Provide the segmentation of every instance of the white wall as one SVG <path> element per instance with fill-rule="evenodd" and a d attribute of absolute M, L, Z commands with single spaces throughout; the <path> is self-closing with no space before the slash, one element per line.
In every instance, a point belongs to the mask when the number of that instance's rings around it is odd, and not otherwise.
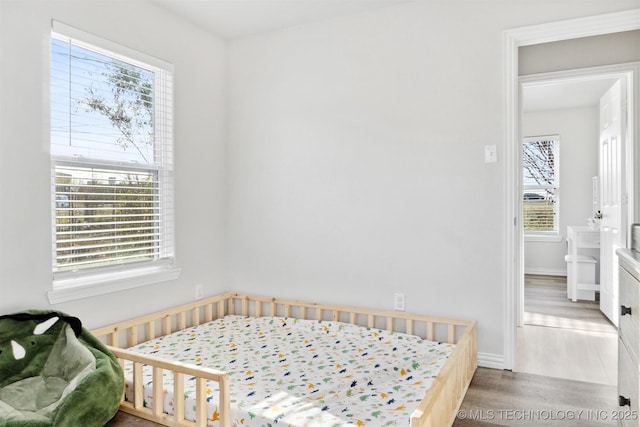
<path fill-rule="evenodd" d="M 226 47 L 223 42 L 145 1 L 128 2 L 80 1 L 21 1 L 1 0 L 0 5 L 0 184 L 0 312 L 4 313 L 30 308 L 50 308 L 46 294 L 51 288 L 50 174 L 48 150 L 47 82 L 50 21 L 55 19 L 175 64 L 175 103 L 174 107 L 177 262 L 182 269 L 182 276 L 176 281 L 52 306 L 57 309 L 79 316 L 89 328 L 193 300 L 195 283 L 204 284 L 206 295 L 225 290 L 224 229 L 226 106 Z"/>
<path fill-rule="evenodd" d="M 597 106 L 592 107 L 534 112 L 523 114 L 521 126 L 524 136 L 549 135 L 559 134 L 560 138 L 560 153 L 559 157 L 560 173 L 559 226 L 562 242 L 539 242 L 525 241 L 525 273 L 561 275 L 566 274 L 566 264 L 563 258 L 567 252 L 566 229 L 568 225 L 587 226 L 587 219 L 593 215 L 592 202 L 592 178 L 598 174 L 598 131 L 599 115 Z"/>
<path fill-rule="evenodd" d="M 635 7 L 638 1 L 586 1 L 576 10 L 574 2 L 416 2 L 235 41 L 230 44 L 229 249 L 230 286 L 240 291 L 386 308 L 391 309 L 393 292 L 406 293 L 408 311 L 478 319 L 480 355 L 498 362 L 504 353 L 503 339 L 505 261 L 504 244 L 503 130 L 502 39 L 504 29 Z M 484 164 L 484 145 L 498 145 L 498 163 Z"/>
<path fill-rule="evenodd" d="M 0 312 L 48 307 L 46 292 L 50 287 L 49 163 L 46 125 L 47 36 L 51 17 L 175 63 L 175 137 L 178 262 L 184 273 L 174 282 L 55 306 L 82 317 L 90 327 L 191 300 L 195 283 L 203 283 L 207 294 L 229 289 L 312 300 L 390 308 L 393 292 L 405 292 L 409 311 L 478 319 L 481 353 L 499 360 L 503 353 L 504 230 L 502 48 L 504 29 L 637 7 L 637 0 L 583 0 L 577 10 L 574 1 L 534 2 L 421 1 L 239 40 L 229 46 L 144 1 L 119 1 L 1 0 L 0 11 Z M 499 163 L 483 163 L 486 144 L 497 144 Z"/>

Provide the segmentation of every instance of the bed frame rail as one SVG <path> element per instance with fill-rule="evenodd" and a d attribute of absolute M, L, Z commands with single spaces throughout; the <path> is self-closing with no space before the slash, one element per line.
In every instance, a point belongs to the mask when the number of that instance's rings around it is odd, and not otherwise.
<path fill-rule="evenodd" d="M 229 378 L 226 373 L 139 354 L 125 349 L 149 340 L 233 314 L 258 317 L 267 316 L 278 316 L 312 320 L 339 321 L 367 327 L 391 330 L 420 336 L 425 339 L 457 344 L 454 350 L 411 418 L 411 427 L 439 427 L 452 424 L 477 366 L 477 331 L 475 321 L 470 321 L 411 314 L 403 312 L 375 310 L 337 305 L 327 305 L 291 300 L 231 293 L 227 293 L 93 330 L 92 333 L 109 346 L 124 367 L 125 362 L 134 364 L 134 402 L 126 401 L 123 394 L 121 405 L 122 411 L 165 425 L 192 427 L 206 427 L 208 420 L 219 419 L 221 427 L 231 427 L 231 418 L 229 396 Z M 163 413 L 161 405 L 154 405 L 153 410 L 143 406 L 142 365 L 152 365 L 154 378 L 160 379 L 164 370 L 174 373 L 174 396 L 183 395 L 182 384 L 185 375 L 196 377 L 197 384 L 196 407 L 196 422 L 184 420 L 184 403 L 174 402 L 176 412 L 172 415 Z M 220 389 L 219 414 L 207 414 L 205 397 L 206 381 L 218 381 Z M 153 393 L 155 402 L 162 400 L 162 381 L 154 381 Z"/>
<path fill-rule="evenodd" d="M 134 378 L 133 383 L 134 398 L 133 402 L 126 401 L 123 396 L 120 406 L 120 410 L 164 425 L 192 427 L 197 426 L 206 426 L 209 418 L 207 410 L 206 391 L 206 381 L 218 382 L 220 389 L 220 395 L 219 408 L 229 408 L 228 399 L 230 395 L 229 388 L 230 383 L 229 376 L 224 372 L 192 365 L 157 358 L 122 349 L 111 347 L 122 367 L 126 361 L 133 363 Z M 163 405 L 154 405 L 152 409 L 144 407 L 142 369 L 143 365 L 153 365 L 153 402 L 162 402 L 164 393 L 162 377 L 165 370 L 172 372 L 174 377 L 174 396 L 181 396 L 184 392 L 184 376 L 196 376 L 196 409 L 197 419 L 193 421 L 185 419 L 185 401 L 181 399 L 174 399 L 174 414 L 167 414 L 163 412 Z M 219 419 L 222 426 L 231 426 L 229 409 L 211 415 L 210 420 Z"/>
<path fill-rule="evenodd" d="M 477 367 L 477 327 L 475 322 L 466 329 L 460 340 L 456 343 L 456 347 L 422 400 L 411 416 L 411 427 L 427 427 L 452 426 Z"/>

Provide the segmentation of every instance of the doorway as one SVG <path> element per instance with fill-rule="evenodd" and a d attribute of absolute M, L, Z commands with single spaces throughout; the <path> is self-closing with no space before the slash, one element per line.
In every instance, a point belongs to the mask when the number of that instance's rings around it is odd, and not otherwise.
<path fill-rule="evenodd" d="M 575 230 L 590 230 L 587 220 L 593 221 L 599 205 L 594 199 L 600 193 L 594 190 L 594 177 L 599 176 L 599 106 L 601 98 L 617 82 L 624 78 L 619 66 L 524 76 L 520 78 L 521 107 L 520 126 L 524 138 L 522 151 L 523 189 L 523 234 L 524 276 L 522 325 L 518 328 L 515 370 L 521 372 L 610 385 L 616 385 L 617 345 L 617 330 L 599 309 L 600 292 L 582 290 L 577 301 L 572 301 L 567 283 L 568 265 L 565 259 L 567 252 L 568 225 Z M 594 263 L 582 262 L 580 268 L 581 282 L 599 282 L 599 247 L 581 248 L 580 256 Z M 555 183 L 551 188 L 542 187 L 551 200 L 531 200 L 527 198 L 541 181 Z M 541 141 L 552 141 L 555 149 L 546 156 L 539 155 Z M 542 224 L 539 219 L 546 202 L 553 207 Z M 594 230 L 592 235 L 600 235 Z"/>
<path fill-rule="evenodd" d="M 597 176 L 604 183 L 610 180 L 602 168 L 601 126 L 601 100 L 614 88 L 625 87 L 631 91 L 639 64 L 632 63 L 520 77 L 521 108 L 520 127 L 522 136 L 559 134 L 555 137 L 544 136 L 542 140 L 558 139 L 559 151 L 556 166 L 560 171 L 559 188 L 554 188 L 554 201 L 557 217 L 556 232 L 543 235 L 523 232 L 523 258 L 530 261 L 524 264 L 519 292 L 523 295 L 523 305 L 519 307 L 521 323 L 517 333 L 516 362 L 514 369 L 518 371 L 611 385 L 616 385 L 617 347 L 616 330 L 599 310 L 611 317 L 610 308 L 618 303 L 600 291 L 598 305 L 566 301 L 567 295 L 557 294 L 562 287 L 568 292 L 567 284 L 543 276 L 552 276 L 564 267 L 564 255 L 567 251 L 567 228 L 587 228 L 588 218 L 594 219 L 593 177 Z M 527 292 L 544 292 L 548 302 L 555 310 L 540 310 L 540 304 L 534 314 L 525 309 Z M 606 248 L 602 237 L 601 248 L 594 253 L 600 272 L 600 283 L 604 282 L 602 265 L 618 266 L 611 248 Z M 625 93 L 625 105 L 621 110 L 635 112 L 632 93 Z M 537 247 L 542 262 L 531 271 L 531 253 Z M 624 223 L 627 216 L 625 211 L 618 209 L 616 223 Z M 624 174 L 627 187 L 632 188 L 633 176 Z M 523 173 L 523 191 L 527 191 L 526 177 Z M 521 169 L 526 162 L 527 156 L 521 155 Z M 632 146 L 633 138 L 627 134 L 625 140 Z M 527 211 L 523 210 L 523 224 L 527 223 Z M 526 273 L 542 274 L 541 277 L 526 276 Z M 628 153 L 622 149 L 623 164 Z M 543 355 L 536 351 L 541 348 L 546 349 Z M 625 223 L 620 229 L 628 229 Z"/>
<path fill-rule="evenodd" d="M 552 220 L 547 220 L 542 232 L 536 224 L 530 225 L 529 210 L 523 210 L 523 259 L 527 262 L 521 274 L 563 275 L 567 273 L 566 255 L 569 238 L 568 229 L 589 231 L 588 224 L 595 225 L 610 199 L 623 200 L 625 194 L 633 194 L 633 167 L 624 167 L 627 163 L 632 166 L 634 139 L 632 117 L 636 107 L 633 94 L 634 81 L 637 77 L 640 63 L 631 63 L 525 76 L 520 77 L 521 106 L 520 131 L 525 136 L 556 133 L 555 137 L 546 136 L 533 138 L 554 139 L 556 150 L 554 186 L 546 191 L 551 197 L 553 208 Z M 610 152 L 603 152 L 603 129 L 609 130 L 608 124 L 601 123 L 604 115 L 601 111 L 603 97 L 615 89 L 622 90 L 623 118 L 624 137 L 618 137 L 618 162 L 612 161 Z M 611 270 L 600 267 L 617 264 L 615 252 L 598 239 L 602 235 L 594 228 L 588 234 L 597 240 L 580 251 L 588 251 L 589 258 L 599 262 L 592 268 L 601 281 L 593 278 L 587 282 L 599 283 L 615 281 Z M 537 153 L 529 154 L 528 144 L 522 144 L 520 169 L 524 171 L 522 186 L 526 195 L 531 195 L 527 175 L 545 169 L 546 164 L 529 166 L 530 158 L 544 158 Z M 623 231 L 628 229 L 628 219 L 633 217 L 633 205 L 626 202 L 618 202 L 618 208 L 608 213 L 607 219 Z M 617 319 L 610 308 L 618 304 L 605 294 L 601 300 L 601 310 L 617 325 Z M 528 208 L 534 207 L 544 201 L 528 200 L 525 196 L 524 205 Z M 625 185 L 604 185 L 612 181 L 616 178 Z M 626 233 L 622 233 L 619 245 L 625 247 Z M 580 291 L 581 299 L 588 299 L 589 292 Z M 612 187 L 622 194 L 611 197 Z M 518 308 L 522 325 L 522 303 Z M 534 210 L 535 217 L 540 218 L 540 210 Z M 619 164 L 618 168 L 612 169 L 610 164 Z"/>
<path fill-rule="evenodd" d="M 523 287 L 524 275 L 523 241 L 521 228 L 522 208 L 520 190 L 521 184 L 520 155 L 519 144 L 521 137 L 519 114 L 520 97 L 518 79 L 518 47 L 557 41 L 640 29 L 640 8 L 610 14 L 521 28 L 505 32 L 504 52 L 505 56 L 505 185 L 505 253 L 506 257 L 504 290 L 505 302 L 504 369 L 513 369 L 515 364 L 516 344 L 516 326 L 522 324 Z M 637 217 L 632 214 L 639 211 L 635 208 L 638 201 L 631 187 L 629 194 L 630 223 Z M 637 149 L 630 145 L 627 160 L 632 165 L 640 164 Z M 637 105 L 637 71 L 632 80 L 634 104 Z M 637 115 L 634 114 L 633 133 L 634 146 L 637 144 Z M 631 184 L 636 183 L 638 177 L 634 176 Z"/>

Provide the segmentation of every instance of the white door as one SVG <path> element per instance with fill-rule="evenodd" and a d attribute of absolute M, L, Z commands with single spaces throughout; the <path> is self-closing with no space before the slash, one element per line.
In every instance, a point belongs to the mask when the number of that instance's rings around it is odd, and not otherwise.
<path fill-rule="evenodd" d="M 624 154 L 624 140 L 626 129 L 626 104 L 625 93 L 622 80 L 618 80 L 602 97 L 600 101 L 600 116 L 599 171 L 601 186 L 600 190 L 602 221 L 601 219 L 600 248 L 600 310 L 617 326 L 618 324 L 618 266 L 616 248 L 625 247 L 626 233 L 626 217 Z"/>

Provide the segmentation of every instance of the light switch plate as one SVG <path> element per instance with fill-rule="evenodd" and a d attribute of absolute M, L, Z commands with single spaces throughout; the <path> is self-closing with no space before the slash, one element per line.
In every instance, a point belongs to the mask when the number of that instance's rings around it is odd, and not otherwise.
<path fill-rule="evenodd" d="M 485 163 L 492 163 L 497 162 L 497 149 L 496 145 L 485 145 Z"/>

